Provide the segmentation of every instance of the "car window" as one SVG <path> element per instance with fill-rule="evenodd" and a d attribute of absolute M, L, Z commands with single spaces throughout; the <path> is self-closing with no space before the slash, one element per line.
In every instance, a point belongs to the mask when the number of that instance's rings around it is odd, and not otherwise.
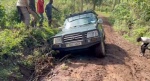
<path fill-rule="evenodd" d="M 71 17 L 67 19 L 66 20 L 64 24 L 64 27 L 67 29 L 73 27 L 80 26 L 93 23 L 96 23 L 97 19 L 95 15 L 92 13 L 87 13 L 89 14 L 76 15 L 78 16 Z"/>

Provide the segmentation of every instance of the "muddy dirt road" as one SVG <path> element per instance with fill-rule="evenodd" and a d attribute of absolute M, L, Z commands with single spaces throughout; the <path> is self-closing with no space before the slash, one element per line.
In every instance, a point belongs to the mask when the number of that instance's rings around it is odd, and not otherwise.
<path fill-rule="evenodd" d="M 101 17 L 104 19 L 104 23 L 103 24 L 106 35 L 106 47 L 107 57 L 106 57 L 103 59 L 101 59 L 89 56 L 76 56 L 72 58 L 69 58 L 65 61 L 57 65 L 42 81 L 150 81 L 150 59 L 149 57 L 150 53 L 148 50 L 146 56 L 147 57 L 140 57 L 139 54 L 139 46 L 137 46 L 127 41 L 120 35 L 116 32 L 114 32 L 112 26 L 108 23 L 106 18 L 105 17 Z"/>

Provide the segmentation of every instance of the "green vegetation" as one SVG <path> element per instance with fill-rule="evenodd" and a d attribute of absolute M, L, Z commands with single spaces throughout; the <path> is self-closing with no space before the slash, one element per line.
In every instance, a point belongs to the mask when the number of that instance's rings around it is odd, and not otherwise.
<path fill-rule="evenodd" d="M 51 50 L 51 41 L 52 43 L 51 37 L 58 32 L 58 31 L 57 27 L 61 26 L 63 23 L 66 16 L 67 15 L 68 15 L 75 12 L 79 12 L 83 10 L 90 9 L 91 9 L 91 3 L 92 3 L 96 6 L 93 6 L 93 8 L 97 6 L 98 4 L 95 3 L 91 0 L 90 1 L 90 3 L 86 1 L 86 2 L 82 0 L 60 0 L 54 1 L 54 5 L 60 12 L 59 14 L 57 11 L 53 11 L 53 18 L 52 27 L 48 27 L 47 24 L 47 19 L 45 13 L 44 16 L 44 27 L 40 28 L 34 28 L 30 27 L 30 29 L 26 29 L 26 28 L 24 25 L 24 23 L 21 23 L 18 18 L 18 15 L 16 5 L 16 0 L 1 0 L 0 3 L 0 46 L 1 44 L 0 51 L 0 81 L 8 81 L 9 77 L 16 73 L 15 77 L 19 78 L 23 77 L 22 76 L 18 70 L 19 70 L 19 68 L 18 63 L 24 65 L 28 68 L 33 68 L 36 61 L 41 58 L 45 56 L 44 55 L 50 52 Z M 48 1 L 49 0 L 45 1 L 45 5 L 46 5 Z M 80 4 L 76 4 L 79 3 L 82 1 L 82 3 Z M 85 7 L 82 6 L 84 5 Z"/>
<path fill-rule="evenodd" d="M 110 21 L 114 26 L 115 30 L 119 32 L 121 34 L 127 39 L 133 42 L 135 42 L 135 39 L 140 36 L 145 36 L 150 37 L 150 32 L 149 34 L 150 30 L 150 1 L 148 0 L 131 0 L 133 1 L 125 0 L 105 0 L 107 1 L 103 2 L 103 7 L 107 8 L 107 12 L 110 12 Z M 113 4 L 111 5 L 108 4 Z M 104 12 L 104 9 L 103 10 Z"/>
<path fill-rule="evenodd" d="M 40 28 L 34 28 L 30 27 L 30 29 L 26 29 L 26 28 L 23 23 L 22 23 L 18 20 L 18 16 L 16 6 L 16 0 L 1 0 L 0 3 L 0 46 L 1 44 L 0 51 L 0 81 L 7 81 L 7 77 L 14 73 L 18 74 L 16 76 L 20 78 L 21 77 L 22 77 L 18 71 L 18 67 L 17 64 L 18 62 L 29 67 L 33 67 L 35 61 L 40 57 L 41 57 L 51 51 L 51 37 L 58 32 L 58 31 L 57 27 L 61 26 L 63 23 L 66 15 L 68 15 L 72 13 L 78 12 L 89 9 L 93 9 L 98 13 L 102 14 L 110 19 L 110 21 L 114 26 L 115 30 L 122 34 L 125 38 L 129 40 L 134 42 L 136 37 L 141 36 L 150 36 L 150 0 L 131 0 L 133 1 L 125 0 L 60 0 L 54 1 L 54 6 L 60 10 L 60 13 L 56 12 L 58 11 L 53 11 L 53 22 L 52 27 L 48 27 L 47 24 L 47 19 L 45 13 L 44 27 Z M 45 6 L 48 1 L 49 0 L 45 0 Z"/>

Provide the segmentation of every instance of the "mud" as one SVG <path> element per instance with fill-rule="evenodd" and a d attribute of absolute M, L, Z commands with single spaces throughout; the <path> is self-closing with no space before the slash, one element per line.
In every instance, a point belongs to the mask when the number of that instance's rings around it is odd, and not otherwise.
<path fill-rule="evenodd" d="M 144 57 L 139 56 L 140 46 L 138 46 L 129 42 L 121 36 L 121 35 L 114 31 L 112 26 L 108 23 L 107 18 L 103 17 L 102 17 L 104 21 L 103 25 L 106 36 L 106 50 L 107 56 L 104 58 L 98 58 L 91 56 L 84 54 L 86 55 L 77 55 L 71 58 L 69 58 L 55 66 L 51 72 L 46 76 L 44 77 L 42 81 L 150 81 L 150 51 L 146 51 L 146 56 Z"/>

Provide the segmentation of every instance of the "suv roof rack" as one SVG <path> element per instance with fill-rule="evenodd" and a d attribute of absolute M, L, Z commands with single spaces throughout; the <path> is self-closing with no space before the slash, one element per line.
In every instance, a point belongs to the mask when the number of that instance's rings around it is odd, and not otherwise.
<path fill-rule="evenodd" d="M 81 12 L 68 15 L 67 17 L 66 15 L 66 19 L 74 16 L 85 14 L 90 13 L 95 13 L 93 14 L 98 15 L 92 10 L 87 10 L 82 12 Z"/>

